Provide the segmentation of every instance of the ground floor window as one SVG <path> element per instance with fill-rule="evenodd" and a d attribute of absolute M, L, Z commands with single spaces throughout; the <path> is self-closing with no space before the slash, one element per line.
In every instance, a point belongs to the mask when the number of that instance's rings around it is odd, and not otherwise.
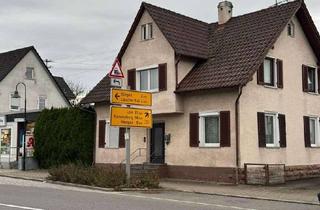
<path fill-rule="evenodd" d="M 310 117 L 309 120 L 309 127 L 310 137 L 310 141 L 311 147 L 316 147 L 320 146 L 319 135 L 319 129 L 320 131 L 319 125 L 320 127 L 319 118 L 317 117 Z"/>
<path fill-rule="evenodd" d="M 119 129 L 118 127 L 114 127 L 110 126 L 110 122 L 108 120 L 106 123 L 106 130 L 105 143 L 105 147 L 108 148 L 119 148 Z"/>
<path fill-rule="evenodd" d="M 277 114 L 275 113 L 266 113 L 265 116 L 265 128 L 266 142 L 266 146 L 269 147 L 278 147 L 279 145 L 279 134 L 278 136 L 279 131 L 279 127 L 277 121 Z"/>
<path fill-rule="evenodd" d="M 199 116 L 199 127 L 200 133 L 199 131 L 200 137 L 200 146 L 207 147 L 219 147 L 220 145 L 220 120 L 219 113 L 215 113 L 214 112 L 210 113 L 200 113 Z"/>
<path fill-rule="evenodd" d="M 4 128 L 6 129 L 2 128 L 4 129 L 0 129 L 0 148 L 1 154 L 9 154 L 10 150 L 11 142 L 11 134 L 12 136 L 11 129 L 9 128 Z"/>

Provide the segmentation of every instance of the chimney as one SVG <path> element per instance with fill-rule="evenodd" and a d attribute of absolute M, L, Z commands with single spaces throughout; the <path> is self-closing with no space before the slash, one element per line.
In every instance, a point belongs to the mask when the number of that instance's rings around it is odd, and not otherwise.
<path fill-rule="evenodd" d="M 232 14 L 233 6 L 231 2 L 227 1 L 223 1 L 218 4 L 218 21 L 219 25 L 222 24 L 226 23 L 230 18 L 231 20 Z"/>

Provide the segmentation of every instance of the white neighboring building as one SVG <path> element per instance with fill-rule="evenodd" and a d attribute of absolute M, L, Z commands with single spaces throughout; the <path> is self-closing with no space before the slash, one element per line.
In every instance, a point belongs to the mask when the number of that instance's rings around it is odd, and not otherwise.
<path fill-rule="evenodd" d="M 21 98 L 18 106 L 11 97 L 16 89 L 16 85 L 20 82 L 22 82 L 26 85 L 27 103 L 27 120 L 28 124 L 27 129 L 27 143 L 29 138 L 32 138 L 35 119 L 42 109 L 54 107 L 54 108 L 71 107 L 69 102 L 73 97 L 71 91 L 61 77 L 54 77 L 50 72 L 33 46 L 24 48 L 2 53 L 0 53 L 0 163 L 3 168 L 5 163 L 16 162 L 19 153 L 19 147 L 22 147 L 23 143 L 24 127 L 24 99 L 25 91 L 23 85 L 18 85 L 18 91 Z"/>

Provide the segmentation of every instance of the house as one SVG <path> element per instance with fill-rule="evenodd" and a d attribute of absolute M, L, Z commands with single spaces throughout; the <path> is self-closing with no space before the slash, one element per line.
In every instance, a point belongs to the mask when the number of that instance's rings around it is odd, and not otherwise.
<path fill-rule="evenodd" d="M 124 84 L 132 89 L 153 92 L 153 129 L 131 129 L 131 161 L 136 164 L 148 163 L 160 165 L 164 176 L 173 178 L 205 180 L 227 182 L 236 182 L 244 178 L 244 169 L 247 163 L 260 164 L 284 164 L 283 175 L 286 180 L 316 176 L 320 176 L 320 94 L 319 60 L 320 56 L 320 36 L 303 1 L 292 1 L 236 17 L 232 16 L 233 4 L 227 0 L 218 4 L 218 22 L 207 23 L 146 3 L 142 4 L 118 55 L 125 75 Z M 125 155 L 122 128 L 109 127 L 110 89 L 110 81 L 106 75 L 90 92 L 81 103 L 94 104 L 97 115 L 97 126 L 95 159 L 96 164 L 112 166 L 123 162 Z"/>
<path fill-rule="evenodd" d="M 54 107 L 57 108 L 70 106 L 69 100 L 75 98 L 62 77 L 54 77 L 50 72 L 33 46 L 24 48 L 2 53 L 0 53 L 0 138 L 0 163 L 1 167 L 6 167 L 4 163 L 16 163 L 18 154 L 21 153 L 18 148 L 23 146 L 24 126 L 24 100 L 25 90 L 23 84 L 17 84 L 22 82 L 26 85 L 27 107 L 27 140 L 33 137 L 34 124 L 38 115 L 42 109 Z M 16 98 L 12 97 L 17 87 L 20 98 Z"/>

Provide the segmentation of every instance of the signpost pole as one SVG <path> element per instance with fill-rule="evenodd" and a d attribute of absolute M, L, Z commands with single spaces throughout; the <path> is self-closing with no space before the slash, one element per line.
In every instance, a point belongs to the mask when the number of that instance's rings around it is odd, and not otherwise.
<path fill-rule="evenodd" d="M 125 136 L 125 140 L 126 156 L 126 170 L 127 180 L 127 184 L 130 185 L 131 170 L 130 161 L 130 128 L 126 128 Z"/>

